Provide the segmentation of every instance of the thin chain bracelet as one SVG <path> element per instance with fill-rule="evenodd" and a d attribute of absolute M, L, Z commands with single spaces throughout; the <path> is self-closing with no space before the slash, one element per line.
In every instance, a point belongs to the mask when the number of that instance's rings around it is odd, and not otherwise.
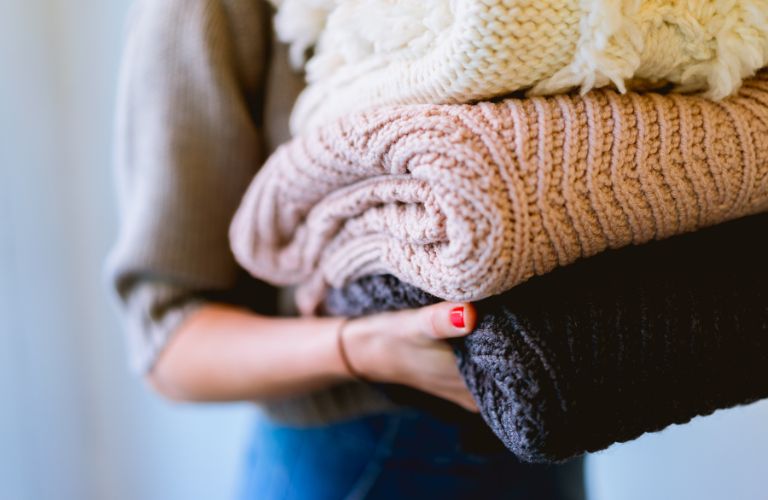
<path fill-rule="evenodd" d="M 343 363 L 348 373 L 355 379 L 363 381 L 366 380 L 352 365 L 346 350 L 343 339 L 343 333 L 346 327 L 353 318 L 345 317 L 341 322 L 337 328 L 337 347 Z"/>

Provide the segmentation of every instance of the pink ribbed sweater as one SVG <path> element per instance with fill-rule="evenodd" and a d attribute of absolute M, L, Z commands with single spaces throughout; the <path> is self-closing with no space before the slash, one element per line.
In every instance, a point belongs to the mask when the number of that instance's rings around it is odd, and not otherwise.
<path fill-rule="evenodd" d="M 327 286 L 339 286 L 366 274 L 389 273 L 446 300 L 477 300 L 509 289 L 531 277 L 605 250 L 665 238 L 768 209 L 768 72 L 746 82 L 739 94 L 718 103 L 696 96 L 619 93 L 607 90 L 594 91 L 582 97 L 571 95 L 464 105 L 419 105 L 381 108 L 350 116 L 296 139 L 277 150 L 250 185 L 230 229 L 232 249 L 239 262 L 255 276 L 280 285 L 300 284 L 299 306 L 309 313 L 320 301 Z"/>

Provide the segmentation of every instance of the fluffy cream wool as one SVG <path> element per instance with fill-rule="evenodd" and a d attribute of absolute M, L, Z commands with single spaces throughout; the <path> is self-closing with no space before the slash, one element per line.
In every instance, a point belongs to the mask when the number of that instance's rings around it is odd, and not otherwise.
<path fill-rule="evenodd" d="M 293 63 L 300 64 L 307 49 L 314 46 L 314 54 L 305 66 L 309 85 L 296 104 L 290 126 L 296 134 L 349 112 L 373 105 L 420 103 L 462 103 L 489 98 L 528 88 L 532 94 L 555 94 L 578 86 L 582 91 L 610 85 L 623 92 L 628 88 L 673 84 L 682 92 L 700 91 L 710 98 L 720 99 L 735 92 L 743 79 L 768 63 L 768 0 L 271 0 L 279 7 L 274 24 L 281 39 L 292 44 Z"/>
<path fill-rule="evenodd" d="M 317 304 L 327 286 L 338 287 L 367 274 L 391 274 L 442 299 L 475 300 L 505 291 L 535 275 L 606 250 L 668 237 L 768 209 L 768 72 L 746 81 L 738 94 L 718 102 L 695 96 L 628 93 L 622 96 L 610 90 L 595 90 L 581 97 L 572 94 L 466 105 L 413 105 L 375 108 L 313 130 L 278 149 L 252 181 L 230 229 L 232 250 L 241 265 L 255 276 L 277 284 L 300 284 L 299 305 L 306 313 Z"/>

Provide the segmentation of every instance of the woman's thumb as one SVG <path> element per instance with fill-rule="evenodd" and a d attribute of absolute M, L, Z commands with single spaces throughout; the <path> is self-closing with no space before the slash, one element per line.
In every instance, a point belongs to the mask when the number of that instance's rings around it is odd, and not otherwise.
<path fill-rule="evenodd" d="M 471 332 L 475 327 L 477 316 L 474 306 L 470 303 L 454 303 L 444 302 L 421 308 L 416 311 L 418 316 L 419 329 L 423 334 L 435 338 L 447 338 L 464 336 Z"/>

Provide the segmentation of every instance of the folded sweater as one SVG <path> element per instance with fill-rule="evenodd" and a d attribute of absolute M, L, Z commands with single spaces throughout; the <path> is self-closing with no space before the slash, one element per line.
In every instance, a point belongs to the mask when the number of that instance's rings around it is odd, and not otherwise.
<path fill-rule="evenodd" d="M 768 397 L 768 244 L 762 233 L 768 228 L 768 215 L 758 215 L 660 242 L 608 252 L 536 278 L 504 294 L 479 303 L 479 327 L 466 338 L 452 341 L 462 374 L 480 408 L 483 419 L 510 450 L 526 461 L 557 461 L 603 448 L 720 409 Z M 329 294 L 325 305 L 328 313 L 354 316 L 429 304 L 439 300 L 390 276 L 367 277 Z M 384 385 L 383 390 L 399 402 L 432 405 L 430 398 L 403 387 L 398 391 Z"/>
<path fill-rule="evenodd" d="M 768 72 L 747 81 L 737 95 L 716 103 L 702 97 L 593 91 L 583 96 L 568 95 L 507 100 L 470 105 L 422 105 L 387 107 L 356 114 L 310 132 L 278 148 L 251 183 L 230 227 L 231 247 L 239 263 L 254 276 L 279 285 L 302 284 L 297 297 L 301 311 L 310 312 L 319 304 L 328 285 L 339 287 L 365 275 L 390 274 L 433 295 L 447 300 L 477 300 L 506 291 L 532 277 L 608 249 L 662 239 L 768 209 Z"/>
<path fill-rule="evenodd" d="M 305 68 L 309 85 L 297 103 L 291 125 L 295 134 L 364 106 L 423 103 L 434 104 L 472 102 L 532 87 L 535 93 L 557 93 L 576 86 L 586 90 L 611 84 L 621 90 L 670 82 L 685 90 L 704 90 L 709 97 L 721 98 L 736 91 L 742 79 L 768 64 L 768 0 L 673 0 L 337 0 L 271 0 L 278 8 L 275 24 L 280 37 L 293 45 L 293 61 L 300 63 L 306 50 L 313 45 L 313 54 Z"/>

